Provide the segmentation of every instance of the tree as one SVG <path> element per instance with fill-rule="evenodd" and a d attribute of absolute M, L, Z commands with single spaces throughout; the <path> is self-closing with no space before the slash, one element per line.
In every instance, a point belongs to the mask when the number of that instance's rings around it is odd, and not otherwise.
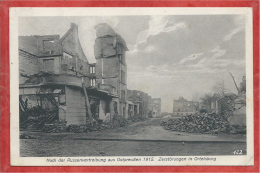
<path fill-rule="evenodd" d="M 207 112 L 211 112 L 211 103 L 219 99 L 220 99 L 220 95 L 218 94 L 205 93 L 207 94 L 203 95 L 205 96 L 201 98 L 202 102 L 202 105 L 204 105 L 204 110 L 205 108 Z"/>
<path fill-rule="evenodd" d="M 218 81 L 217 81 L 213 87 L 213 91 L 217 94 L 223 97 L 224 97 L 226 93 L 230 92 L 231 91 L 226 88 L 224 80 L 223 79 Z"/>
<path fill-rule="evenodd" d="M 205 96 L 201 98 L 202 102 L 202 104 L 204 107 L 205 110 L 206 108 L 207 112 L 211 112 L 210 111 L 211 102 L 213 101 L 213 95 L 209 93 L 207 93 L 204 95 Z"/>

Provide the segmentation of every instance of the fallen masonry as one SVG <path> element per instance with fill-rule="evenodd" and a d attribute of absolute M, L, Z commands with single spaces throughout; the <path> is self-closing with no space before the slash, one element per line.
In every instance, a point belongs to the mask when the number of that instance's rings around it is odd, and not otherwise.
<path fill-rule="evenodd" d="M 33 136 L 28 133 L 22 133 L 24 134 L 20 134 L 20 139 L 37 139 L 37 137 L 35 136 Z"/>
<path fill-rule="evenodd" d="M 176 119 L 170 119 L 167 121 L 162 121 L 161 124 L 166 130 L 170 130 L 179 132 L 198 133 L 205 133 L 214 134 L 223 133 L 242 134 L 246 134 L 246 126 L 238 125 L 230 125 L 226 119 L 222 116 L 220 116 L 214 113 L 210 114 L 204 114 L 183 116 L 183 117 Z"/>
<path fill-rule="evenodd" d="M 66 126 L 66 121 L 56 120 L 51 124 L 45 124 L 42 128 L 35 130 L 38 131 L 49 133 L 57 133 L 70 132 L 79 133 L 96 131 L 100 131 L 108 129 L 113 129 L 119 127 L 123 127 L 131 124 L 137 122 L 146 121 L 144 120 L 148 119 L 140 115 L 136 115 L 129 117 L 126 119 L 119 115 L 114 115 L 114 119 L 110 122 L 103 122 L 102 120 L 98 119 L 94 119 L 94 121 L 93 122 L 87 121 L 86 124 L 76 125 L 70 125 Z M 32 119 L 30 122 L 28 121 L 27 131 L 20 135 L 20 139 L 31 139 L 32 137 L 28 135 L 30 131 L 34 130 L 30 130 L 30 126 Z"/>

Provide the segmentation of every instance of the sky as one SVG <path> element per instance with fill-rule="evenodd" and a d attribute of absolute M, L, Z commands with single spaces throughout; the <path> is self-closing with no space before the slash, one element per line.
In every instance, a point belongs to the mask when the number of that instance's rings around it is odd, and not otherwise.
<path fill-rule="evenodd" d="M 157 16 L 144 15 L 140 16 L 106 16 L 102 17 L 98 16 L 64 17 L 20 17 L 18 27 L 19 36 L 30 35 L 52 35 L 56 34 L 62 37 L 70 27 L 70 23 L 76 23 L 78 27 L 79 38 L 84 52 L 90 64 L 95 62 L 94 51 L 94 45 L 96 37 L 95 30 L 95 25 L 99 23 L 106 23 L 112 27 L 116 33 L 120 34 L 125 40 L 129 50 L 126 54 L 127 68 L 127 81 L 128 89 L 132 89 L 144 91 L 153 97 L 160 97 L 162 100 L 162 111 L 168 112 L 172 112 L 173 105 L 173 99 L 177 99 L 181 96 L 189 100 L 202 96 L 206 93 L 213 93 L 213 87 L 218 81 L 223 80 L 227 89 L 234 93 L 238 93 L 229 72 L 232 73 L 238 85 L 242 81 L 242 77 L 245 73 L 245 20 L 244 15 L 163 15 Z"/>

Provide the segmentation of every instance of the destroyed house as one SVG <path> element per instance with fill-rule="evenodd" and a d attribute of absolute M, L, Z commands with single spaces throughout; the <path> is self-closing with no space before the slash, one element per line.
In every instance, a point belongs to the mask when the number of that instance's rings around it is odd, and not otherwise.
<path fill-rule="evenodd" d="M 152 114 L 152 117 L 159 117 L 161 114 L 161 98 L 151 98 L 150 103 L 149 103 Z"/>
<path fill-rule="evenodd" d="M 135 114 L 137 114 L 150 117 L 156 117 L 160 116 L 161 112 L 161 99 L 159 98 L 153 98 L 145 92 L 137 90 L 128 90 L 128 102 L 134 106 L 134 110 Z"/>
<path fill-rule="evenodd" d="M 140 115 L 148 116 L 148 110 L 146 108 L 145 100 L 148 100 L 148 98 L 145 98 L 146 94 L 147 93 L 141 92 L 143 91 L 133 90 L 133 102 L 137 103 L 138 105 L 138 109 L 139 107 L 138 111 Z M 148 94 L 147 95 L 148 97 Z"/>
<path fill-rule="evenodd" d="M 139 102 L 136 101 L 133 94 L 133 90 L 129 90 L 128 88 L 127 92 L 127 96 L 128 112 L 128 116 L 133 116 L 139 114 Z"/>
<path fill-rule="evenodd" d="M 127 67 L 125 53 L 128 49 L 126 44 L 123 38 L 118 34 L 108 25 L 104 23 L 96 25 L 95 30 L 96 28 L 96 34 L 97 38 L 96 38 L 94 47 L 94 51 L 96 62 L 96 70 L 95 68 L 96 76 L 96 84 L 101 85 L 106 88 L 111 90 L 119 96 L 118 98 L 113 98 L 114 113 L 121 115 L 125 118 L 128 118 L 127 90 Z"/>
<path fill-rule="evenodd" d="M 94 46 L 94 52 L 96 63 L 89 63 L 82 49 L 78 34 L 78 26 L 74 22 L 61 39 L 59 35 L 27 36 L 19 36 L 19 99 L 20 121 L 20 127 L 25 127 L 28 123 L 32 126 L 42 127 L 47 124 L 52 124 L 55 120 L 64 121 L 67 125 L 74 124 L 83 124 L 94 119 L 98 120 L 100 119 L 106 122 L 112 121 L 115 115 L 119 115 L 125 118 L 139 114 L 144 116 L 148 116 L 148 94 L 141 91 L 134 90 L 132 91 L 127 89 L 127 67 L 125 53 L 128 49 L 124 39 L 106 24 L 99 24 L 95 27 L 97 36 Z"/>
<path fill-rule="evenodd" d="M 105 120 L 105 115 L 109 115 L 111 111 L 114 111 L 113 98 L 119 98 L 118 93 L 110 86 L 101 83 L 97 85 L 95 72 L 96 64 L 89 64 L 81 46 L 78 35 L 78 27 L 76 24 L 72 23 L 70 28 L 61 39 L 59 35 L 29 36 L 19 36 L 19 99 L 20 121 L 20 127 L 26 124 L 28 125 L 28 121 L 32 121 L 31 126 L 41 127 L 45 124 L 49 124 L 56 120 L 63 120 L 67 122 L 67 125 L 72 124 L 85 124 L 88 119 L 97 118 Z"/>

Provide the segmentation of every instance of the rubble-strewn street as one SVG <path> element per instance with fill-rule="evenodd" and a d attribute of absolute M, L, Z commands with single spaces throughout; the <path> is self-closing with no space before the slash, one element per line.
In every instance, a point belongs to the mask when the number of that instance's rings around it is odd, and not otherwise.
<path fill-rule="evenodd" d="M 130 125 L 102 131 L 96 131 L 85 133 L 52 133 L 30 132 L 31 139 L 20 139 L 21 150 L 20 151 L 21 156 L 29 157 L 70 156 L 154 156 L 163 155 L 167 156 L 174 155 L 184 155 L 233 155 L 233 149 L 235 148 L 243 151 L 243 154 L 246 154 L 246 135 L 240 134 L 219 134 L 215 135 L 207 134 L 197 134 L 193 133 L 177 132 L 165 130 L 163 126 L 159 126 L 161 121 L 166 121 L 166 118 L 154 118 L 146 121 L 134 123 Z"/>

